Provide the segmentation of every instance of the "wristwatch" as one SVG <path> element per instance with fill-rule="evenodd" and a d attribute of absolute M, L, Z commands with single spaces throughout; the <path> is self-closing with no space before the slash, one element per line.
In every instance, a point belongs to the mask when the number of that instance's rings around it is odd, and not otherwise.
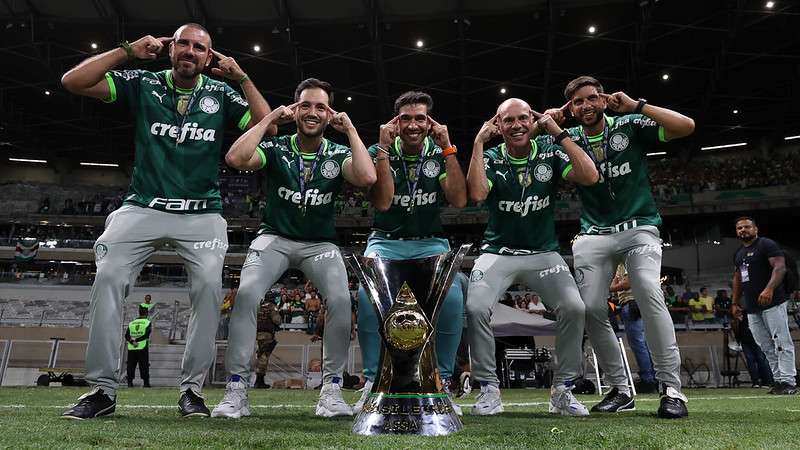
<path fill-rule="evenodd" d="M 643 107 L 647 104 L 647 100 L 643 98 L 640 98 L 634 111 L 635 114 L 641 114 Z"/>

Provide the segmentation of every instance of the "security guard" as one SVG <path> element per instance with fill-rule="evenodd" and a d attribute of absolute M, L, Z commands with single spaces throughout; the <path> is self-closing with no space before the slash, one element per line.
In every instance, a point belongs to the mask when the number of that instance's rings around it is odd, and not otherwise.
<path fill-rule="evenodd" d="M 128 387 L 133 387 L 133 380 L 135 376 L 135 370 L 138 363 L 140 375 L 144 383 L 144 387 L 150 387 L 149 376 L 149 339 L 152 328 L 151 322 L 148 318 L 148 308 L 139 305 L 139 317 L 130 322 L 126 331 L 125 336 L 127 343 L 128 352 L 127 367 L 127 373 Z"/>
<path fill-rule="evenodd" d="M 257 315 L 257 358 L 256 379 L 254 387 L 265 389 L 271 387 L 264 380 L 268 368 L 269 358 L 277 343 L 274 335 L 281 323 L 281 317 L 274 302 L 270 299 L 265 299 L 262 304 Z"/>

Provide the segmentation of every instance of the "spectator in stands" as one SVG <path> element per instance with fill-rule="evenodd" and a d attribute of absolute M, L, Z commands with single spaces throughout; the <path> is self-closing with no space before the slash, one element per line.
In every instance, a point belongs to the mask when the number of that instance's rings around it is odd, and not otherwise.
<path fill-rule="evenodd" d="M 254 387 L 266 389 L 270 387 L 264 380 L 266 374 L 268 370 L 269 357 L 277 344 L 276 336 L 276 332 L 281 323 L 281 317 L 277 310 L 274 302 L 265 299 L 262 302 L 257 315 L 257 335 L 256 333 L 257 354 L 256 377 Z"/>
<path fill-rule="evenodd" d="M 125 338 L 127 342 L 128 355 L 127 360 L 127 379 L 128 387 L 134 387 L 133 381 L 135 377 L 135 371 L 138 364 L 140 375 L 146 388 L 150 388 L 149 367 L 149 339 L 152 329 L 151 321 L 148 319 L 149 309 L 139 306 L 139 317 L 130 322 L 125 333 Z"/>
<path fill-rule="evenodd" d="M 530 300 L 527 306 L 527 311 L 532 314 L 542 315 L 546 313 L 546 309 L 545 305 L 541 301 L 539 295 L 533 295 Z"/>
<path fill-rule="evenodd" d="M 732 304 L 730 311 L 732 317 L 731 328 L 737 341 L 740 343 L 745 358 L 745 362 L 751 379 L 752 387 L 772 386 L 774 381 L 771 369 L 764 353 L 756 343 L 749 327 L 748 320 L 748 316 L 739 304 Z"/>
<path fill-rule="evenodd" d="M 688 305 L 691 311 L 691 318 L 694 323 L 700 323 L 704 322 L 709 311 L 714 311 L 703 301 L 701 301 L 699 297 L 693 297 L 689 300 Z"/>
<path fill-rule="evenodd" d="M 230 315 L 234 304 L 237 292 L 237 288 L 231 288 L 224 298 L 220 310 L 220 314 L 221 316 L 217 334 L 217 339 L 226 340 L 228 336 L 229 330 Z"/>
<path fill-rule="evenodd" d="M 38 210 L 39 213 L 42 214 L 48 213 L 50 208 L 50 199 L 49 197 L 45 197 L 41 202 L 40 206 Z"/>
<path fill-rule="evenodd" d="M 786 272 L 784 253 L 773 240 L 758 236 L 758 227 L 751 217 L 740 217 L 735 222 L 736 235 L 744 245 L 736 252 L 733 282 L 733 302 L 743 306 L 748 316 L 749 327 L 756 342 L 765 354 L 772 370 L 775 383 L 769 392 L 780 395 L 793 395 L 797 393 L 795 377 L 796 375 L 794 343 L 788 327 L 787 300 L 788 296 L 784 288 L 784 279 Z"/>
<path fill-rule="evenodd" d="M 320 311 L 322 307 L 322 302 L 319 296 L 318 292 L 314 291 L 311 296 L 305 303 L 305 307 L 307 314 L 307 321 L 308 325 L 307 330 L 307 334 L 313 334 L 316 324 L 317 319 Z"/>
<path fill-rule="evenodd" d="M 686 323 L 687 314 L 690 312 L 687 299 L 685 301 L 683 296 L 678 296 L 674 291 L 671 285 L 666 288 L 667 294 L 664 301 L 668 302 L 668 307 L 674 323 Z"/>
<path fill-rule="evenodd" d="M 299 289 L 297 289 L 292 300 L 290 308 L 291 320 L 291 324 L 305 324 L 305 311 L 302 299 L 303 299 Z"/>
<path fill-rule="evenodd" d="M 724 324 L 730 323 L 731 319 L 731 309 L 732 301 L 725 289 L 717 290 L 717 294 L 714 300 L 714 306 L 715 314 L 718 320 Z"/>
<path fill-rule="evenodd" d="M 152 304 L 152 299 L 150 294 L 146 294 L 144 297 L 144 302 L 140 304 L 140 307 L 142 307 L 148 310 L 148 313 L 154 306 L 153 302 Z"/>
<path fill-rule="evenodd" d="M 693 291 L 691 287 L 687 285 L 686 284 L 684 292 L 681 297 L 681 298 L 686 305 L 688 305 L 690 300 L 694 298 L 699 298 L 699 294 L 697 292 Z"/>
<path fill-rule="evenodd" d="M 707 287 L 702 287 L 700 291 L 699 301 L 703 304 L 704 310 L 704 321 L 709 322 L 713 322 L 714 318 L 714 300 L 709 294 Z"/>

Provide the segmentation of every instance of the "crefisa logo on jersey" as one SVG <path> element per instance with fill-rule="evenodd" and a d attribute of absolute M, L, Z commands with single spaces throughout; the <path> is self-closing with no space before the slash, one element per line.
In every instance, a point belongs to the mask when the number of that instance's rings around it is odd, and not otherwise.
<path fill-rule="evenodd" d="M 323 177 L 330 179 L 334 179 L 339 175 L 340 171 L 340 167 L 338 163 L 334 160 L 328 160 L 324 161 L 321 167 L 320 171 Z"/>
<path fill-rule="evenodd" d="M 200 99 L 199 104 L 200 109 L 204 112 L 208 114 L 213 114 L 219 111 L 220 106 L 218 101 L 214 98 L 209 96 L 205 96 Z"/>
<path fill-rule="evenodd" d="M 611 135 L 610 140 L 609 138 L 611 148 L 616 151 L 620 152 L 626 149 L 629 144 L 629 140 L 628 136 L 622 133 L 616 133 Z"/>
<path fill-rule="evenodd" d="M 437 161 L 433 160 L 429 160 L 424 163 L 422 170 L 425 175 L 429 178 L 434 178 L 438 176 L 440 172 L 440 165 Z"/>
<path fill-rule="evenodd" d="M 542 163 L 537 165 L 534 169 L 534 176 L 538 182 L 547 182 L 552 178 L 553 172 L 552 168 L 547 164 Z"/>

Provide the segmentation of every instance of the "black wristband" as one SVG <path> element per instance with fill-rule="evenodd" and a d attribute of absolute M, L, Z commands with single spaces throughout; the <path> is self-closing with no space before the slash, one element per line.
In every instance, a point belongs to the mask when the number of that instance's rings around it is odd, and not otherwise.
<path fill-rule="evenodd" d="M 647 100 L 643 98 L 640 98 L 634 111 L 635 114 L 641 114 L 644 106 L 647 104 Z"/>
<path fill-rule="evenodd" d="M 557 144 L 561 143 L 564 139 L 569 139 L 570 135 L 568 131 L 566 130 L 562 130 L 562 132 L 557 135 L 554 139 L 554 142 Z"/>

